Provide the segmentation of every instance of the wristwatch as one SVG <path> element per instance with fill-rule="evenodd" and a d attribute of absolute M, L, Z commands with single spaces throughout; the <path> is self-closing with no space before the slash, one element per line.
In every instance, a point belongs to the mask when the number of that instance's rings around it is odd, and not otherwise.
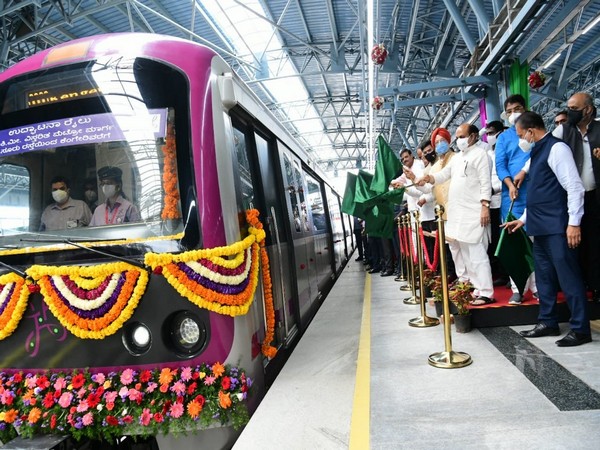
<path fill-rule="evenodd" d="M 483 201 L 481 202 L 482 206 L 489 208 L 490 208 L 490 202 L 488 201 Z"/>

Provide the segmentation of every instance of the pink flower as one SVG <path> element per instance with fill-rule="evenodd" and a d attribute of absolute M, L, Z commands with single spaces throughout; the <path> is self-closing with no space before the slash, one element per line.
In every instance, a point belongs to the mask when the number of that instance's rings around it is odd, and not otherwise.
<path fill-rule="evenodd" d="M 118 395 L 116 391 L 106 391 L 104 395 L 104 397 L 107 403 L 114 403 Z"/>
<path fill-rule="evenodd" d="M 146 390 L 147 393 L 151 393 L 155 390 L 158 385 L 157 383 L 153 382 L 149 382 L 147 387 Z"/>
<path fill-rule="evenodd" d="M 206 376 L 204 380 L 204 384 L 207 385 L 212 385 L 214 382 L 215 381 L 215 377 L 213 376 Z"/>
<path fill-rule="evenodd" d="M 33 376 L 26 378 L 25 383 L 26 387 L 30 389 L 34 389 L 36 387 L 37 377 L 35 374 L 34 376 Z"/>
<path fill-rule="evenodd" d="M 134 401 L 141 400 L 143 396 L 142 397 L 142 393 L 134 389 L 129 389 L 128 395 L 129 399 L 129 400 Z"/>
<path fill-rule="evenodd" d="M 87 401 L 88 400 L 82 400 L 77 406 L 77 412 L 84 412 L 88 410 L 89 408 Z"/>
<path fill-rule="evenodd" d="M 140 423 L 145 426 L 149 425 L 150 422 L 153 416 L 152 414 L 148 408 L 144 408 L 141 415 L 140 419 Z"/>
<path fill-rule="evenodd" d="M 70 404 L 72 400 L 73 396 L 70 392 L 64 392 L 59 399 L 58 403 L 62 408 L 66 408 L 71 405 Z"/>
<path fill-rule="evenodd" d="M 104 373 L 97 373 L 92 376 L 92 380 L 96 382 L 97 384 L 102 385 L 105 381 L 106 378 Z"/>
<path fill-rule="evenodd" d="M 172 386 L 171 390 L 177 394 L 177 395 L 181 395 L 185 394 L 186 388 L 185 383 L 182 382 L 182 381 L 178 381 Z"/>
<path fill-rule="evenodd" d="M 64 377 L 59 377 L 55 382 L 54 384 L 54 388 L 56 391 L 60 391 L 65 388 L 66 388 L 67 384 L 66 379 L 65 381 Z"/>
<path fill-rule="evenodd" d="M 93 422 L 93 414 L 90 412 L 89 412 L 82 417 L 82 422 L 84 426 L 88 426 L 92 424 Z"/>
<path fill-rule="evenodd" d="M 192 379 L 192 371 L 191 367 L 184 367 L 181 372 L 181 379 L 186 382 Z"/>
<path fill-rule="evenodd" d="M 123 386 L 119 391 L 118 395 L 123 399 L 127 397 L 129 394 L 129 390 L 127 387 Z"/>
<path fill-rule="evenodd" d="M 133 370 L 128 368 L 123 371 L 120 377 L 120 380 L 122 384 L 126 386 L 130 384 L 134 381 L 134 377 L 135 373 Z"/>
<path fill-rule="evenodd" d="M 175 403 L 171 406 L 170 410 L 170 414 L 173 418 L 177 418 L 181 417 L 184 412 L 184 408 L 182 404 L 180 403 Z"/>

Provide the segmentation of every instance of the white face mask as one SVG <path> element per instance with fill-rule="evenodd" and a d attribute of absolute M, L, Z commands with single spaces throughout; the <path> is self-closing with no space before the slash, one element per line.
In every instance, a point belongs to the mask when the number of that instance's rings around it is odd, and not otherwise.
<path fill-rule="evenodd" d="M 488 144 L 492 145 L 492 146 L 496 144 L 497 138 L 498 135 L 496 134 L 494 135 L 489 135 L 487 136 L 487 140 Z"/>
<path fill-rule="evenodd" d="M 469 146 L 469 142 L 468 144 L 469 138 L 467 137 L 465 138 L 459 138 L 456 140 L 456 144 L 458 148 L 461 151 L 465 151 Z"/>
<path fill-rule="evenodd" d="M 523 113 L 517 112 L 513 112 L 515 113 L 511 113 L 511 114 L 508 118 L 509 123 L 512 125 L 514 125 L 516 121 L 521 115 Z"/>
<path fill-rule="evenodd" d="M 522 151 L 527 152 L 527 153 L 531 151 L 534 145 L 534 142 L 529 142 L 527 139 L 523 138 L 519 138 L 519 142 L 518 144 Z"/>
<path fill-rule="evenodd" d="M 111 197 L 115 195 L 117 191 L 116 189 L 116 185 L 103 185 L 102 188 L 102 190 L 105 196 L 110 198 Z"/>
<path fill-rule="evenodd" d="M 64 203 L 67 199 L 68 198 L 68 194 L 65 190 L 57 189 L 59 190 L 52 191 L 52 196 L 55 202 L 59 204 L 60 204 Z"/>

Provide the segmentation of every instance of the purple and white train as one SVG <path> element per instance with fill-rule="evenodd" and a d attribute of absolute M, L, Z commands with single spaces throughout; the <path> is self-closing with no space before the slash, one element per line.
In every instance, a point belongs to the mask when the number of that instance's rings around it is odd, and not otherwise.
<path fill-rule="evenodd" d="M 181 296 L 160 273 L 148 272 L 148 285 L 133 313 L 116 332 L 99 339 L 84 339 L 68 331 L 38 291 L 32 290 L 23 316 L 14 330 L 0 335 L 0 372 L 10 373 L 61 370 L 113 371 L 124 368 L 142 370 L 224 363 L 242 367 L 255 382 L 249 408 L 253 411 L 317 310 L 353 250 L 351 222 L 340 210 L 340 198 L 300 146 L 218 54 L 206 47 L 181 39 L 151 34 L 129 33 L 95 36 L 62 44 L 29 57 L 0 74 L 0 276 L 13 272 L 28 276 L 30 267 L 86 268 L 123 261 L 143 267 L 145 254 L 172 254 L 231 245 L 247 236 L 245 210 L 257 209 L 266 232 L 266 247 L 270 261 L 275 319 L 274 346 L 278 348 L 277 356 L 269 360 L 259 351 L 267 328 L 261 283 L 248 313 L 233 317 L 201 308 Z M 40 225 L 43 211 L 53 203 L 52 180 L 59 175 L 68 180 L 70 199 L 86 200 L 91 212 L 105 201 L 97 173 L 104 166 L 120 168 L 122 193 L 139 211 L 139 220 L 114 222 L 108 216 L 101 226 L 84 226 L 74 217 L 65 228 L 51 230 Z M 156 436 L 160 448 L 223 448 L 231 445 L 237 433 L 225 425 L 173 440 L 169 435 Z M 167 206 L 177 213 L 165 216 L 165 197 L 175 188 L 179 199 Z M 163 152 L 166 142 L 171 148 L 171 165 Z"/>

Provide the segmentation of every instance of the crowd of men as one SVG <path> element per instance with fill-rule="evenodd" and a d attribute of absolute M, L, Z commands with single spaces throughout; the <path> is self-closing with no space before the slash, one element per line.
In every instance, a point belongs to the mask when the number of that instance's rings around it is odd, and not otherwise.
<path fill-rule="evenodd" d="M 472 305 L 494 304 L 494 285 L 510 283 L 512 293 L 509 304 L 520 305 L 527 290 L 540 303 L 538 324 L 532 329 L 520 333 L 527 338 L 560 335 L 556 304 L 558 292 L 562 291 L 571 312 L 571 331 L 556 343 L 560 346 L 580 345 L 591 341 L 587 293 L 591 292 L 592 300 L 600 303 L 600 184 L 600 138 L 600 122 L 596 120 L 596 109 L 593 98 L 588 93 L 580 92 L 569 97 L 566 109 L 555 116 L 553 131 L 547 130 L 541 115 L 527 109 L 526 100 L 520 95 L 512 95 L 505 100 L 502 120 L 490 121 L 482 131 L 468 122 L 455 129 L 453 140 L 450 132 L 442 127 L 434 130 L 430 138 L 418 146 L 416 160 L 409 149 L 402 150 L 403 173 L 391 182 L 390 188 L 405 188 L 406 209 L 419 211 L 422 230 L 431 231 L 435 229 L 434 205 L 441 204 L 445 210 L 447 243 L 451 263 L 448 268 L 454 279 L 471 283 L 474 287 Z M 518 289 L 513 280 L 502 279 L 507 274 L 492 255 L 502 226 L 512 233 L 523 227 L 533 242 L 534 270 L 524 289 Z M 397 242 L 384 239 L 369 239 L 364 258 L 370 273 L 381 272 L 382 277 L 394 274 L 394 260 L 399 262 Z M 425 245 L 432 254 L 431 241 Z"/>

